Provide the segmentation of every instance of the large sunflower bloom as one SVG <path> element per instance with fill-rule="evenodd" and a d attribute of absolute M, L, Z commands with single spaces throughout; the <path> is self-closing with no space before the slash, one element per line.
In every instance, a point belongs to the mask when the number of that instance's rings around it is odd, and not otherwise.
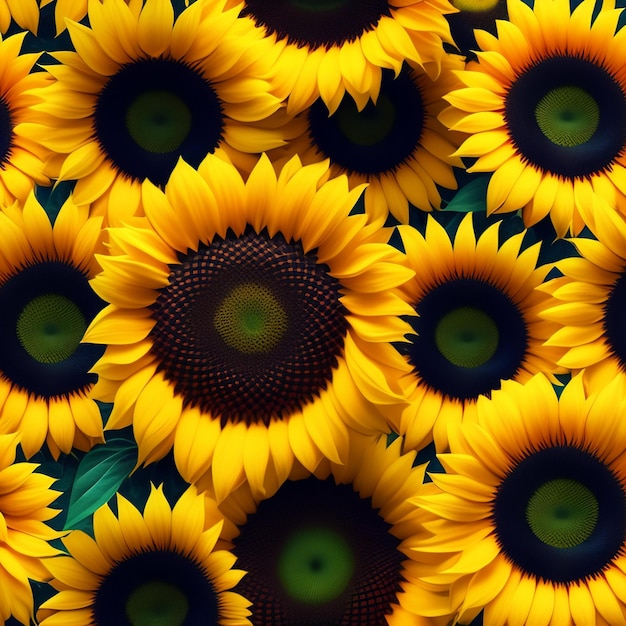
<path fill-rule="evenodd" d="M 171 508 L 161 488 L 152 486 L 143 514 L 121 495 L 117 495 L 117 515 L 105 504 L 94 513 L 94 538 L 79 530 L 72 531 L 62 540 L 69 554 L 47 559 L 45 565 L 52 576 L 51 585 L 59 592 L 41 605 L 40 626 L 64 626 L 70 624 L 85 626 L 118 626 L 124 624 L 212 624 L 220 626 L 250 626 L 247 618 L 249 601 L 231 590 L 245 572 L 233 568 L 235 557 L 228 551 L 216 548 L 223 521 L 216 507 L 190 486 Z"/>
<path fill-rule="evenodd" d="M 400 345 L 410 369 L 407 392 L 408 406 L 403 410 L 398 424 L 399 432 L 405 435 L 408 446 L 419 449 L 434 439 L 438 451 L 446 449 L 448 426 L 472 415 L 479 396 L 498 388 L 503 379 L 526 380 L 539 371 L 550 373 L 560 371 L 555 362 L 562 352 L 557 348 L 542 345 L 558 326 L 541 318 L 539 314 L 553 302 L 548 295 L 538 290 L 550 269 L 550 265 L 538 265 L 539 243 L 523 248 L 525 230 L 507 238 L 501 244 L 499 239 L 500 221 L 491 224 L 477 238 L 472 213 L 463 218 L 453 240 L 433 216 L 428 216 L 424 236 L 413 227 L 400 227 L 409 265 L 415 272 L 415 277 L 403 287 L 414 306 L 414 314 L 410 319 L 414 332 L 410 343 Z"/>
<path fill-rule="evenodd" d="M 69 200 L 61 207 L 53 227 L 45 211 L 31 193 L 23 208 L 15 204 L 0 211 L 0 369 L 0 432 L 21 431 L 22 447 L 27 458 L 32 457 L 46 441 L 55 458 L 62 451 L 68 454 L 73 446 L 86 450 L 102 438 L 102 421 L 98 407 L 90 395 L 96 378 L 88 371 L 103 352 L 102 346 L 79 345 L 86 327 L 104 304 L 92 290 L 89 281 L 100 268 L 94 256 L 101 243 L 101 218 L 88 218 L 88 207 L 77 207 Z"/>
<path fill-rule="evenodd" d="M 424 525 L 434 536 L 412 545 L 424 558 L 423 576 L 431 585 L 452 584 L 450 594 L 461 623 L 468 623 L 484 608 L 484 625 L 523 624 L 527 626 L 555 626 L 563 624 L 612 625 L 626 624 L 626 538 L 626 423 L 622 417 L 626 408 L 624 379 L 617 379 L 600 389 L 586 395 L 581 376 L 576 376 L 564 387 L 559 400 L 550 382 L 541 373 L 523 385 L 512 381 L 505 381 L 500 391 L 478 401 L 477 424 L 461 424 L 450 432 L 450 453 L 438 455 L 446 474 L 432 473 L 432 493 L 418 496 L 414 501 L 434 517 Z"/>
<path fill-rule="evenodd" d="M 374 407 L 398 402 L 402 393 L 395 379 L 401 359 L 389 341 L 401 341 L 410 327 L 396 316 L 413 310 L 393 289 L 412 276 L 398 251 L 386 243 L 390 233 L 361 214 L 349 214 L 362 189 L 349 190 L 345 176 L 328 180 L 328 162 L 304 166 L 294 157 L 277 176 L 268 158 L 262 156 L 245 184 L 235 167 L 210 154 L 197 171 L 180 161 L 163 192 L 147 180 L 143 186 L 144 219 L 129 226 L 109 229 L 115 254 L 99 257 L 104 271 L 91 281 L 95 291 L 110 304 L 95 318 L 84 340 L 109 345 L 94 370 L 99 375 L 95 397 L 115 403 L 106 428 L 117 429 L 133 424 L 141 464 L 159 460 L 173 445 L 176 464 L 184 479 L 192 483 L 206 471 L 212 471 L 219 497 L 245 478 L 259 488 L 266 470 L 285 475 L 296 458 L 312 469 L 325 457 L 341 460 L 349 426 L 368 433 L 388 430 L 382 413 Z"/>
<path fill-rule="evenodd" d="M 307 109 L 319 96 L 333 114 L 346 92 L 353 97 L 359 109 L 363 108 L 370 98 L 375 100 L 379 91 L 383 68 L 392 70 L 398 75 L 405 60 L 420 65 L 434 78 L 439 72 L 441 60 L 445 55 L 443 41 L 451 42 L 450 30 L 444 14 L 456 11 L 447 0 L 373 0 L 364 3 L 359 0 L 320 1 L 316 0 L 244 0 L 227 0 L 228 6 L 241 8 L 242 19 L 251 22 L 265 38 L 274 42 L 280 53 L 275 62 L 275 70 L 282 94 L 288 96 L 287 110 L 294 114 Z"/>
<path fill-rule="evenodd" d="M 402 440 L 398 437 L 388 447 L 386 438 L 351 434 L 345 463 L 337 464 L 325 459 L 312 473 L 297 464 L 286 481 L 267 480 L 264 496 L 255 496 L 246 482 L 219 505 L 226 518 L 223 537 L 232 543 L 239 565 L 248 572 L 236 589 L 251 601 L 251 621 L 258 626 L 291 626 L 314 624 L 376 624 L 426 626 L 448 623 L 446 619 L 430 621 L 413 613 L 411 609 L 416 582 L 411 544 L 424 533 L 421 524 L 422 512 L 409 501 L 423 489 L 424 465 L 415 465 L 415 451 L 401 453 Z"/>
<path fill-rule="evenodd" d="M 596 198 L 593 205 L 595 210 L 587 220 L 597 239 L 579 237 L 570 239 L 581 256 L 562 259 L 555 264 L 563 275 L 545 283 L 541 288 L 551 294 L 555 305 L 540 313 L 543 317 L 556 323 L 558 329 L 547 340 L 546 345 L 559 347 L 565 351 L 559 362 L 564 366 L 573 370 L 585 369 L 584 378 L 593 388 L 605 385 L 615 377 L 626 371 L 626 335 L 624 331 L 624 312 L 626 308 L 626 223 L 622 216 L 601 205 L 601 200 Z"/>
<path fill-rule="evenodd" d="M 433 81 L 418 65 L 407 63 L 396 78 L 390 70 L 384 70 L 380 91 L 375 102 L 371 101 L 360 111 L 350 95 L 346 94 L 332 116 L 320 98 L 306 111 L 297 116 L 296 123 L 301 129 L 301 135 L 273 154 L 272 159 L 280 163 L 280 153 L 299 154 L 304 164 L 330 158 L 332 175 L 347 174 L 352 186 L 369 183 L 364 193 L 365 211 L 375 218 L 385 220 L 390 212 L 401 223 L 408 223 L 410 205 L 426 211 L 442 207 L 439 186 L 454 190 L 457 186 L 452 166 L 463 167 L 460 157 L 450 157 L 460 142 L 457 134 L 451 133 L 438 121 L 437 116 L 446 104 L 441 97 L 460 84 L 454 72 L 463 68 L 463 60 L 457 55 L 447 55 L 442 59 L 440 75 Z"/>
<path fill-rule="evenodd" d="M 58 550 L 52 547 L 49 542 L 60 535 L 45 523 L 59 512 L 48 507 L 60 493 L 49 488 L 56 480 L 35 470 L 38 466 L 32 463 L 16 462 L 16 450 L 19 439 L 16 434 L 1 434 L 0 439 L 0 615 L 3 625 L 11 614 L 22 624 L 30 624 L 35 610 L 29 579 L 41 582 L 48 580 L 50 576 L 40 560 L 58 554 Z"/>
<path fill-rule="evenodd" d="M 626 210 L 626 30 L 615 31 L 622 10 L 608 8 L 608 2 L 592 22 L 595 0 L 583 0 L 571 13 L 569 0 L 537 0 L 532 10 L 523 0 L 508 0 L 509 21 L 498 21 L 496 37 L 484 31 L 475 31 L 480 48 L 477 63 L 470 64 L 460 77 L 466 87 L 452 92 L 445 98 L 453 105 L 439 117 L 449 128 L 472 133 L 455 154 L 464 157 L 478 157 L 468 172 L 493 172 L 487 191 L 487 212 L 511 212 L 521 209 L 526 225 L 530 226 L 549 215 L 558 235 L 578 234 L 584 225 L 578 209 L 594 195 L 599 195 L 611 206 Z"/>
<path fill-rule="evenodd" d="M 59 63 L 45 66 L 55 81 L 39 93 L 44 100 L 37 108 L 50 115 L 50 121 L 40 125 L 37 132 L 43 143 L 58 154 L 50 170 L 59 181 L 77 180 L 74 197 L 78 204 L 97 202 L 96 211 L 106 211 L 112 221 L 131 215 L 138 208 L 141 182 L 146 178 L 163 186 L 180 156 L 196 167 L 208 152 L 225 150 L 232 160 L 246 162 L 253 154 L 282 145 L 281 129 L 262 125 L 281 105 L 281 99 L 271 94 L 271 83 L 259 77 L 272 61 L 269 42 L 255 40 L 254 28 L 237 19 L 237 10 L 224 11 L 223 2 L 194 2 L 175 19 L 170 0 L 152 0 L 127 4 L 122 0 L 89 0 L 89 27 L 69 21 L 68 28 L 75 50 L 52 53 Z"/>
<path fill-rule="evenodd" d="M 43 146 L 33 126 L 46 118 L 34 110 L 34 105 L 42 100 L 31 93 L 49 85 L 51 79 L 43 72 L 31 72 L 39 57 L 39 53 L 20 53 L 26 31 L 0 40 L 0 207 L 10 204 L 16 199 L 24 201 L 35 185 L 48 185 L 50 181 L 44 172 L 46 160 L 52 156 L 51 152 Z"/>

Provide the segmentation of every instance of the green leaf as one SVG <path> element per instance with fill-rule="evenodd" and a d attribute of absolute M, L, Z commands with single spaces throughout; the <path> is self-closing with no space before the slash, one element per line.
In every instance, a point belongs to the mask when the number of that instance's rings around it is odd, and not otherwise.
<path fill-rule="evenodd" d="M 444 209 L 446 211 L 466 213 L 471 212 L 481 212 L 486 213 L 486 200 L 487 186 L 491 176 L 485 175 L 481 175 L 462 186 Z"/>
<path fill-rule="evenodd" d="M 90 516 L 102 505 L 109 501 L 135 466 L 137 461 L 137 447 L 135 442 L 124 439 L 112 439 L 106 443 L 94 446 L 83 458 L 79 464 L 72 484 L 67 516 L 64 527 L 67 530 L 75 528 L 82 521 Z"/>

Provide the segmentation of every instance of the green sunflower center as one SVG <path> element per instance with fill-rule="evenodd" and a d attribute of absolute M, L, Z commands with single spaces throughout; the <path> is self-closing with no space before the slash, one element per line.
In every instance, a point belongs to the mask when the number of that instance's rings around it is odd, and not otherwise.
<path fill-rule="evenodd" d="M 35 298 L 26 304 L 17 319 L 16 330 L 18 339 L 23 348 L 32 358 L 41 363 L 58 363 L 70 357 L 78 347 L 86 329 L 86 321 L 79 307 L 67 297 L 56 294 L 46 294 Z"/>
<path fill-rule="evenodd" d="M 599 509 L 597 500 L 591 490 L 579 482 L 569 479 L 554 479 L 543 484 L 534 493 L 527 504 L 526 515 L 529 526 L 536 537 L 546 544 L 558 548 L 571 548 L 579 545 L 589 538 L 593 532 L 597 522 Z"/>
<path fill-rule="evenodd" d="M 571 147 L 583 144 L 590 140 L 596 131 L 600 121 L 600 109 L 593 96 L 583 89 L 573 86 L 562 86 L 553 89 L 544 95 L 536 106 L 535 115 L 538 124 L 542 132 L 550 141 L 560 146 Z"/>
<path fill-rule="evenodd" d="M 182 626 L 188 613 L 189 606 L 186 596 L 179 588 L 172 584 L 160 581 L 151 581 L 142 584 L 132 591 L 126 603 L 126 614 L 132 626 Z"/>
<path fill-rule="evenodd" d="M 267 287 L 252 283 L 246 283 L 234 287 L 218 307 L 215 313 L 214 322 L 215 329 L 227 345 L 237 351 L 248 354 L 261 353 L 268 353 L 278 344 L 283 337 L 288 327 L 288 317 L 282 305 Z"/>
<path fill-rule="evenodd" d="M 494 9 L 498 4 L 500 0 L 453 0 L 452 5 L 461 11 L 473 13 L 477 13 L 488 12 Z"/>
<path fill-rule="evenodd" d="M 289 596 L 298 601 L 310 604 L 320 604 L 329 602 L 342 594 L 352 578 L 355 568 L 354 558 L 349 545 L 339 533 L 327 528 L 310 528 L 297 531 L 288 539 L 278 559 L 278 573 L 281 584 Z"/>
<path fill-rule="evenodd" d="M 459 307 L 445 314 L 438 323 L 435 330 L 435 342 L 438 349 L 445 358 L 456 366 L 470 368 L 479 367 L 488 361 L 496 352 L 499 340 L 499 332 L 496 324 L 490 316 L 480 309 L 473 307 Z"/>
<path fill-rule="evenodd" d="M 126 114 L 126 126 L 133 140 L 143 149 L 152 153 L 163 154 L 177 150 L 188 136 L 192 125 L 192 117 L 189 109 L 182 99 L 172 92 L 160 90 L 149 90 L 139 95 L 131 102 Z"/>
<path fill-rule="evenodd" d="M 369 102 L 362 111 L 358 111 L 354 102 L 349 99 L 345 99 L 336 112 L 339 129 L 348 140 L 354 144 L 361 146 L 371 146 L 381 143 L 393 130 L 396 119 L 396 113 L 394 105 L 386 95 L 381 94 L 376 104 Z"/>

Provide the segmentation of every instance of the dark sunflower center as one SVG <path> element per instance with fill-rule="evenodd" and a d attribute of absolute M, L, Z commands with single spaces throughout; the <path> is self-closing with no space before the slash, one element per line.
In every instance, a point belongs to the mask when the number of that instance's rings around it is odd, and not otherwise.
<path fill-rule="evenodd" d="M 357 39 L 365 32 L 374 28 L 383 15 L 391 15 L 388 0 L 246 0 L 242 15 L 250 16 L 258 26 L 263 28 L 270 34 L 276 34 L 279 39 L 286 38 L 290 43 L 315 48 L 324 46 L 328 47 Z"/>
<path fill-rule="evenodd" d="M 142 584 L 131 592 L 126 603 L 126 613 L 128 620 L 132 626 L 183 626 L 189 610 L 189 603 L 185 594 L 180 588 L 169 583 L 158 581 L 151 581 Z"/>
<path fill-rule="evenodd" d="M 118 72 L 110 78 L 98 96 L 94 114 L 95 135 L 107 156 L 118 170 L 137 180 L 149 179 L 156 184 L 164 185 L 180 156 L 195 168 L 209 152 L 213 152 L 221 140 L 224 123 L 221 103 L 211 84 L 196 70 L 183 63 L 167 59 L 147 59 L 122 66 Z"/>
<path fill-rule="evenodd" d="M 0 167 L 9 160 L 11 149 L 13 142 L 13 122 L 11 112 L 4 98 L 0 96 Z"/>
<path fill-rule="evenodd" d="M 309 110 L 309 133 L 314 144 L 323 155 L 349 172 L 356 172 L 364 174 L 378 174 L 391 170 L 401 164 L 418 148 L 424 125 L 424 110 L 421 92 L 412 72 L 404 69 L 395 80 L 392 72 L 384 72 L 380 94 L 376 103 L 370 102 L 359 112 L 351 97 L 345 96 L 336 112 L 330 116 L 323 101 L 317 100 Z"/>
<path fill-rule="evenodd" d="M 285 417 L 311 401 L 329 382 L 341 351 L 347 326 L 344 309 L 340 301 L 340 285 L 325 265 L 318 264 L 314 252 L 304 253 L 300 242 L 287 242 L 281 234 L 269 238 L 265 231 L 260 234 L 249 232 L 240 237 L 217 238 L 210 244 L 182 258 L 180 264 L 172 268 L 169 285 L 162 290 L 153 308 L 156 323 L 152 332 L 153 350 L 160 360 L 160 367 L 187 404 L 225 419 L 269 422 L 270 417 Z"/>
<path fill-rule="evenodd" d="M 556 446 L 529 452 L 512 470 L 499 487 L 493 506 L 496 535 L 504 553 L 518 567 L 535 577 L 562 583 L 572 582 L 598 573 L 620 552 L 626 538 L 626 494 L 622 483 L 609 466 L 589 452 L 570 446 Z"/>
<path fill-rule="evenodd" d="M 49 397 L 66 395 L 83 390 L 95 382 L 95 376 L 87 373 L 104 351 L 104 347 L 80 343 L 87 325 L 105 305 L 90 288 L 87 276 L 73 266 L 57 261 L 48 261 L 26 267 L 0 285 L 0 371 L 5 378 L 24 390 L 38 396 Z"/>
<path fill-rule="evenodd" d="M 477 279 L 457 278 L 436 286 L 415 305 L 417 316 L 408 319 L 416 333 L 411 342 L 397 347 L 407 355 L 417 374 L 433 389 L 449 397 L 463 399 L 475 398 L 499 388 L 501 379 L 512 378 L 524 361 L 528 339 L 526 324 L 522 312 L 506 293 L 495 286 Z"/>
<path fill-rule="evenodd" d="M 93 604 L 94 626 L 196 626 L 200 624 L 208 626 L 217 626 L 220 617 L 216 591 L 207 571 L 191 557 L 174 552 L 156 551 L 129 555 L 127 559 L 117 563 L 105 577 L 96 592 Z"/>
<path fill-rule="evenodd" d="M 603 324 L 606 338 L 611 350 L 620 363 L 622 368 L 626 370 L 626 324 L 624 324 L 624 311 L 626 311 L 626 275 L 622 274 L 616 281 L 611 290 L 604 306 L 604 317 Z"/>
<path fill-rule="evenodd" d="M 274 496 L 260 503 L 255 513 L 251 515 L 234 542 L 234 550 L 240 567 L 248 572 L 236 590 L 253 602 L 251 621 L 259 626 L 313 626 L 337 624 L 344 626 L 362 626 L 366 624 L 383 624 L 400 588 L 403 555 L 398 548 L 400 542 L 389 532 L 390 527 L 372 507 L 370 499 L 361 499 L 349 485 L 337 485 L 331 480 L 308 479 L 286 482 Z"/>
<path fill-rule="evenodd" d="M 623 85 L 601 64 L 581 57 L 569 56 L 557 56 L 542 60 L 524 71 L 511 86 L 505 102 L 505 117 L 513 142 L 524 158 L 544 170 L 566 177 L 580 177 L 606 170 L 623 149 L 626 141 L 626 96 Z"/>

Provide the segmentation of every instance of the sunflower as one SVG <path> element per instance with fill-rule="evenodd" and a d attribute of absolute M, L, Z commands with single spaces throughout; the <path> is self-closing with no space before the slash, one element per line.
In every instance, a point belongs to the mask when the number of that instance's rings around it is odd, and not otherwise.
<path fill-rule="evenodd" d="M 0 206 L 6 206 L 16 200 L 24 201 L 36 184 L 45 186 L 49 184 L 49 178 L 44 174 L 46 160 L 51 157 L 51 152 L 42 145 L 36 131 L 36 125 L 45 118 L 33 109 L 41 99 L 32 94 L 50 84 L 49 77 L 42 72 L 31 72 L 40 55 L 36 53 L 20 53 L 26 32 L 22 32 L 0 40 Z M 0 0 L 0 26 L 2 18 L 2 0 Z"/>
<path fill-rule="evenodd" d="M 434 536 L 412 544 L 429 561 L 421 573 L 432 584 L 452 584 L 450 593 L 461 623 L 467 623 L 484 608 L 484 625 L 521 624 L 528 626 L 555 626 L 559 624 L 610 625 L 623 624 L 626 618 L 626 532 L 626 423 L 622 418 L 626 407 L 624 379 L 617 378 L 605 387 L 586 394 L 580 374 L 567 384 L 558 398 L 548 379 L 539 373 L 525 384 L 505 380 L 500 391 L 478 401 L 477 423 L 459 425 L 450 431 L 450 453 L 438 455 L 446 474 L 432 473 L 432 493 L 419 495 L 413 501 L 434 516 L 424 525 Z"/>
<path fill-rule="evenodd" d="M 6 433 L 18 430 L 22 433 L 21 444 L 27 459 L 39 451 L 45 440 L 55 458 L 62 451 L 68 454 L 73 446 L 86 450 L 102 438 L 102 421 L 98 407 L 90 395 L 96 378 L 88 371 L 103 352 L 103 348 L 80 343 L 87 325 L 104 305 L 92 290 L 88 280 L 100 269 L 93 254 L 99 249 L 101 238 L 101 218 L 88 218 L 88 208 L 74 205 L 70 197 L 61 208 L 53 228 L 45 211 L 31 193 L 23 208 L 15 204 L 0 211 L 0 360 L 0 432 Z"/>
<path fill-rule="evenodd" d="M 579 237 L 570 239 L 581 256 L 562 259 L 556 264 L 562 275 L 545 283 L 541 288 L 554 298 L 554 305 L 541 313 L 542 317 L 557 324 L 557 330 L 546 340 L 546 345 L 563 349 L 564 353 L 559 362 L 564 366 L 573 370 L 585 369 L 584 378 L 593 387 L 602 386 L 626 371 L 626 337 L 623 320 L 626 300 L 626 223 L 623 217 L 610 209 L 598 198 L 594 198 L 593 212 L 586 220 L 597 239 Z"/>
<path fill-rule="evenodd" d="M 571 13 L 569 0 L 537 0 L 532 10 L 523 0 L 508 0 L 509 21 L 498 21 L 497 38 L 484 31 L 475 31 L 480 48 L 477 63 L 470 63 L 460 77 L 466 87 L 451 92 L 446 98 L 452 106 L 442 112 L 439 119 L 451 129 L 472 133 L 455 154 L 462 157 L 478 157 L 467 171 L 474 172 L 493 172 L 487 190 L 487 211 L 500 213 L 521 210 L 527 227 L 549 215 L 558 236 L 564 236 L 569 231 L 577 235 L 584 226 L 579 210 L 593 194 L 600 196 L 610 205 L 626 212 L 626 29 L 615 32 L 621 12 L 607 3 L 592 22 L 595 0 L 583 0 Z"/>
<path fill-rule="evenodd" d="M 410 343 L 399 345 L 409 368 L 407 395 L 409 403 L 402 411 L 398 425 L 399 432 L 404 435 L 408 446 L 420 449 L 434 439 L 437 450 L 442 452 L 447 446 L 447 430 L 449 425 L 471 416 L 475 410 L 477 397 L 498 388 L 503 379 L 527 380 L 536 372 L 556 373 L 562 370 L 554 363 L 563 351 L 543 345 L 557 325 L 542 319 L 538 314 L 553 302 L 548 295 L 538 290 L 551 267 L 547 265 L 538 266 L 539 244 L 523 247 L 526 230 L 511 236 L 501 243 L 499 235 L 501 221 L 493 222 L 476 238 L 473 213 L 463 218 L 452 241 L 443 226 L 429 214 L 424 235 L 412 227 L 400 227 L 409 265 L 415 272 L 415 277 L 403 287 L 414 307 L 411 323 L 413 330 Z"/>
<path fill-rule="evenodd" d="M 304 164 L 330 158 L 332 175 L 347 173 L 351 185 L 369 183 L 364 194 L 365 210 L 375 218 L 386 219 L 389 212 L 402 223 L 408 223 L 410 205 L 426 211 L 441 207 L 441 196 L 437 185 L 454 190 L 457 186 L 452 166 L 463 167 L 462 159 L 449 156 L 461 142 L 438 121 L 437 116 L 445 105 L 442 96 L 459 84 L 454 73 L 465 65 L 458 55 L 446 55 L 441 61 L 441 72 L 436 80 L 430 79 L 418 65 L 406 63 L 396 78 L 391 70 L 383 70 L 380 91 L 377 98 L 359 111 L 351 96 L 345 95 L 331 116 L 326 105 L 320 98 L 295 120 L 301 130 L 301 135 L 271 155 L 277 164 L 294 154 L 299 154 Z"/>
<path fill-rule="evenodd" d="M 39 19 L 39 8 L 37 4 L 37 0 L 0 0 L 0 32 L 5 33 L 9 30 L 12 21 L 22 28 L 36 34 L 38 29 Z"/>
<path fill-rule="evenodd" d="M 171 508 L 161 487 L 152 487 L 143 514 L 121 495 L 117 494 L 117 516 L 107 504 L 95 511 L 93 519 L 94 529 L 93 538 L 81 530 L 73 530 L 62 540 L 69 554 L 47 559 L 44 563 L 52 576 L 51 585 L 59 592 L 41 605 L 40 626 L 76 624 L 83 626 L 118 626 L 124 624 L 204 624 L 249 626 L 249 601 L 231 590 L 245 572 L 233 568 L 235 557 L 228 551 L 216 547 L 223 521 L 217 509 L 191 485 Z"/>
<path fill-rule="evenodd" d="M 386 438 L 351 434 L 346 463 L 336 464 L 325 459 L 312 473 L 297 464 L 286 481 L 267 481 L 265 495 L 255 497 L 247 482 L 230 494 L 219 506 L 226 519 L 223 535 L 231 544 L 239 565 L 248 572 L 236 589 L 251 601 L 251 621 L 258 626 L 329 624 L 361 625 L 366 624 L 431 626 L 448 623 L 445 619 L 429 621 L 414 614 L 410 608 L 415 586 L 411 545 L 423 532 L 420 521 L 423 512 L 409 502 L 423 487 L 425 465 L 415 465 L 415 452 L 401 453 L 402 440 L 397 437 L 388 447 Z"/>
<path fill-rule="evenodd" d="M 56 480 L 36 471 L 38 464 L 16 461 L 16 451 L 20 436 L 15 434 L 0 434 L 0 614 L 3 625 L 12 614 L 22 624 L 31 624 L 34 611 L 34 603 L 29 580 L 44 582 L 50 577 L 41 560 L 58 554 L 58 550 L 52 547 L 49 542 L 60 535 L 45 523 L 59 512 L 48 507 L 60 493 L 49 488 Z"/>
<path fill-rule="evenodd" d="M 192 484 L 206 471 L 212 471 L 219 497 L 246 478 L 255 486 L 260 487 L 266 471 L 287 474 L 296 458 L 312 470 L 324 456 L 341 460 L 349 426 L 370 434 L 388 430 L 384 407 L 403 398 L 395 378 L 403 362 L 390 341 L 401 341 L 410 327 L 397 316 L 412 311 L 395 288 L 414 274 L 403 265 L 402 255 L 386 241 L 391 234 L 362 215 L 349 213 L 363 189 L 349 190 L 345 176 L 328 180 L 328 162 L 303 167 L 295 156 L 277 176 L 267 156 L 261 157 L 246 183 L 233 166 L 210 154 L 196 171 L 181 160 L 163 191 L 146 180 L 142 192 L 146 216 L 129 226 L 108 229 L 116 254 L 98 257 L 104 271 L 92 280 L 93 288 L 109 305 L 92 321 L 84 340 L 108 345 L 93 371 L 99 375 L 95 397 L 115 403 L 106 429 L 120 429 L 132 423 L 142 464 L 162 458 L 173 447 L 176 464 L 184 479 Z"/>
<path fill-rule="evenodd" d="M 437 76 L 444 55 L 443 41 L 451 41 L 450 29 L 444 15 L 456 11 L 447 0 L 371 0 L 365 3 L 358 0 L 244 0 L 227 0 L 227 7 L 241 7 L 241 19 L 250 23 L 269 41 L 274 42 L 280 53 L 274 64 L 282 95 L 288 96 L 287 109 L 292 115 L 304 110 L 320 97 L 333 114 L 346 92 L 354 98 L 359 109 L 365 107 L 370 98 L 376 100 L 380 86 L 383 67 L 399 74 L 405 60 L 420 65 L 433 77 Z"/>
<path fill-rule="evenodd" d="M 138 209 L 141 183 L 146 177 L 162 187 L 180 156 L 196 167 L 208 152 L 227 153 L 231 160 L 242 161 L 242 168 L 253 154 L 282 145 L 281 125 L 267 121 L 281 106 L 281 99 L 271 94 L 271 84 L 260 76 L 273 61 L 270 42 L 256 40 L 253 27 L 237 19 L 237 10 L 224 11 L 223 1 L 194 2 L 175 19 L 170 0 L 150 0 L 126 4 L 123 0 L 89 0 L 89 27 L 68 21 L 68 30 L 75 50 L 51 53 L 59 63 L 45 66 L 54 83 L 37 92 L 44 100 L 36 108 L 51 117 L 36 130 L 43 143 L 58 154 L 49 169 L 59 181 L 77 180 L 74 194 L 77 204 L 97 203 L 93 210 L 107 214 L 111 221 L 121 221 Z"/>

